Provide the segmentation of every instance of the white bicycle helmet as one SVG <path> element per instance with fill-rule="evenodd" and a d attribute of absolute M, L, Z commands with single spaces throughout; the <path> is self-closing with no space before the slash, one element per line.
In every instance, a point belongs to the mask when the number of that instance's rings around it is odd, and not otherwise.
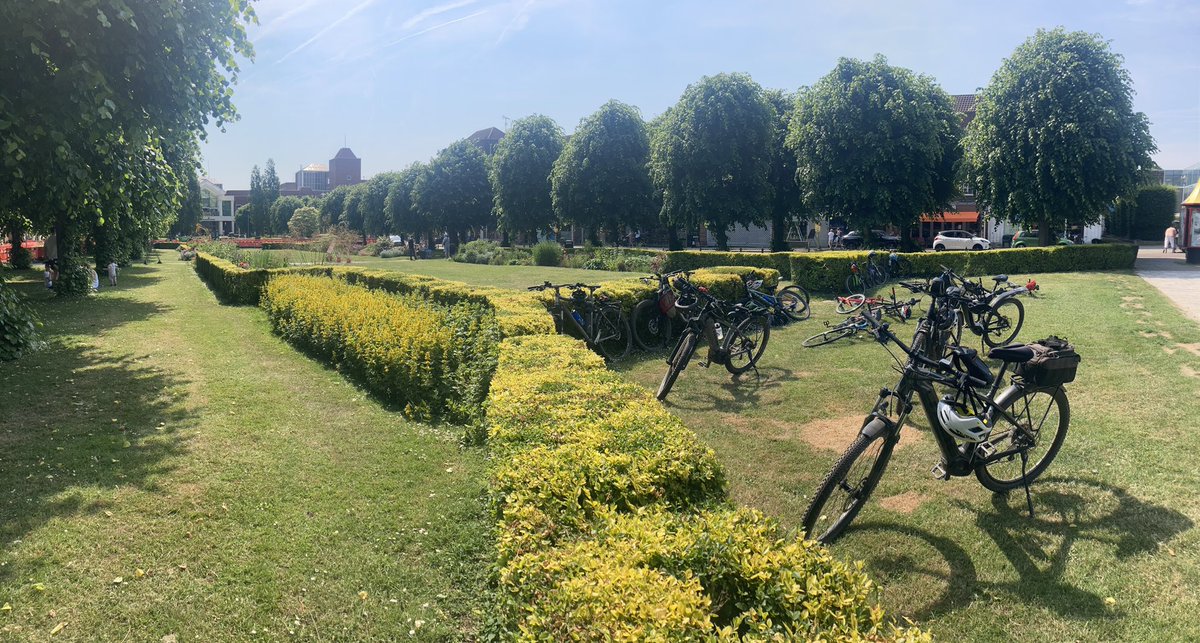
<path fill-rule="evenodd" d="M 937 414 L 941 425 L 957 437 L 970 442 L 981 442 L 987 439 L 991 430 L 986 426 L 981 418 L 973 414 L 962 404 L 951 399 L 944 398 L 937 404 Z"/>

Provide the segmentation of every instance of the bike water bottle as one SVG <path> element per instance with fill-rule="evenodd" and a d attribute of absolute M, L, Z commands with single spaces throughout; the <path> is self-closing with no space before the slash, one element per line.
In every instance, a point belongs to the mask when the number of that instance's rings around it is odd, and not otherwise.
<path fill-rule="evenodd" d="M 585 321 L 581 314 L 577 310 L 572 310 L 571 313 L 572 318 L 582 327 L 586 327 Z"/>

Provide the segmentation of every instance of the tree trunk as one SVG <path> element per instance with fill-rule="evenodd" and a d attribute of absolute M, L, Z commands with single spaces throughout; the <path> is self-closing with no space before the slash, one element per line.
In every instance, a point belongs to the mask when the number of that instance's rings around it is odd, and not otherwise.
<path fill-rule="evenodd" d="M 507 228 L 501 231 L 501 247 L 511 247 L 511 242 Z"/>
<path fill-rule="evenodd" d="M 728 230 L 723 227 L 717 227 L 709 229 L 716 239 L 717 246 L 717 250 L 723 252 L 729 252 L 728 241 Z"/>
<path fill-rule="evenodd" d="M 602 245 L 598 236 L 598 229 L 595 225 L 585 226 L 585 232 L 586 240 L 594 246 L 598 246 Z"/>
<path fill-rule="evenodd" d="M 1048 218 L 1044 217 L 1040 219 L 1038 234 L 1039 245 L 1044 247 L 1050 245 L 1051 234 L 1049 222 Z"/>
<path fill-rule="evenodd" d="M 787 237 L 787 221 L 781 212 L 773 213 L 772 222 L 770 249 L 773 252 L 783 252 L 788 250 Z"/>
<path fill-rule="evenodd" d="M 678 229 L 672 225 L 667 225 L 667 249 L 670 251 L 678 251 L 683 249 L 682 243 L 679 238 Z"/>

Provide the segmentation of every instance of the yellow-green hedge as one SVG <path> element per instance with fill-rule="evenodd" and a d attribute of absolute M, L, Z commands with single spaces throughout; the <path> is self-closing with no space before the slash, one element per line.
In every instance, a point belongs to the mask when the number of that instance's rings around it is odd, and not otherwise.
<path fill-rule="evenodd" d="M 872 585 L 859 567 L 842 564 L 817 545 L 782 537 L 778 526 L 760 514 L 728 508 L 723 474 L 712 452 L 640 387 L 631 385 L 605 369 L 603 361 L 578 341 L 560 336 L 528 336 L 504 340 L 489 395 L 487 421 L 493 463 L 490 486 L 498 523 L 499 595 L 494 634 L 499 638 L 535 641 L 588 640 L 796 640 L 926 640 L 921 631 L 896 627 L 872 601 Z"/>
<path fill-rule="evenodd" d="M 331 363 L 384 399 L 404 409 L 406 415 L 422 419 L 443 419 L 464 424 L 478 418 L 495 365 L 499 332 L 493 315 L 483 304 L 466 302 L 442 306 L 413 295 L 398 295 L 367 289 L 327 277 L 283 274 L 273 276 L 266 285 L 261 302 L 275 331 L 295 345 Z"/>

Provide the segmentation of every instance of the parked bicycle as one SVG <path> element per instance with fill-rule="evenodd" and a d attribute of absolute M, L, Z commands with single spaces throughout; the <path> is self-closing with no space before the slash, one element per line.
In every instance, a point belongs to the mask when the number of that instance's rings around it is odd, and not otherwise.
<path fill-rule="evenodd" d="M 846 297 L 837 297 L 836 311 L 840 314 L 849 314 L 855 312 L 864 305 L 883 308 L 884 313 L 905 321 L 912 317 L 912 308 L 920 302 L 916 297 L 906 301 L 901 301 L 896 298 L 895 287 L 892 287 L 890 300 L 882 297 L 867 297 L 862 294 L 857 294 Z"/>
<path fill-rule="evenodd" d="M 644 350 L 655 350 L 665 347 L 670 341 L 677 312 L 675 308 L 676 295 L 670 286 L 670 279 L 674 276 L 687 273 L 682 270 L 664 274 L 654 273 L 648 277 L 641 277 L 641 281 L 657 284 L 656 292 L 650 297 L 637 304 L 631 316 L 631 323 L 634 341 Z"/>
<path fill-rule="evenodd" d="M 908 358 L 901 366 L 901 381 L 892 389 L 883 389 L 859 430 L 859 434 L 818 487 L 802 521 L 805 536 L 827 544 L 838 538 L 858 514 L 879 482 L 917 398 L 930 424 L 942 457 L 930 472 L 939 479 L 974 474 L 984 487 L 999 493 L 1023 486 L 1031 515 L 1033 508 L 1029 487 L 1050 465 L 1063 444 L 1070 421 L 1070 406 L 1064 385 L 1074 380 L 1080 359 L 1070 344 L 1053 337 L 1029 345 L 1011 345 L 992 349 L 987 356 L 1002 363 L 995 375 L 974 349 L 944 342 L 955 316 L 940 313 L 952 305 L 946 295 L 951 279 L 941 276 L 928 284 L 933 301 L 909 345 L 903 344 L 887 326 L 869 314 L 863 318 L 881 345 L 895 344 Z M 1009 387 L 999 390 L 1006 374 L 1011 372 Z M 947 391 L 940 396 L 935 387 L 941 387 Z"/>
<path fill-rule="evenodd" d="M 959 313 L 954 332 L 955 341 L 960 342 L 964 327 L 981 338 L 984 345 L 989 348 L 1005 345 L 1014 341 L 1024 323 L 1024 305 L 1017 299 L 1018 295 L 1032 292 L 1030 286 L 1036 290 L 1038 285 L 1032 280 L 1024 286 L 1008 284 L 1008 275 L 997 275 L 992 277 L 993 285 L 990 290 L 983 285 L 982 279 L 976 282 L 959 276 L 947 267 L 942 266 L 943 272 L 942 276 L 948 284 L 945 296 Z M 909 282 L 901 282 L 905 287 L 924 289 L 920 285 Z"/>
<path fill-rule="evenodd" d="M 775 325 L 781 325 L 794 321 L 800 321 L 806 319 L 810 316 L 808 292 L 798 285 L 790 285 L 771 293 L 764 289 L 762 279 L 748 279 L 745 283 L 747 294 L 746 303 L 756 305 L 765 310 L 770 314 Z"/>
<path fill-rule="evenodd" d="M 593 349 L 610 361 L 620 359 L 627 355 L 631 348 L 632 334 L 628 319 L 619 303 L 596 296 L 595 291 L 601 287 L 581 283 L 571 284 L 553 284 L 547 281 L 541 285 L 529 287 L 530 291 L 553 290 L 556 299 L 549 310 L 555 319 L 556 327 L 560 333 L 573 334 L 581 338 Z M 560 292 L 568 288 L 571 292 L 570 297 L 564 297 Z"/>
<path fill-rule="evenodd" d="M 678 276 L 672 282 L 678 293 L 675 308 L 686 322 L 686 326 L 667 360 L 668 368 L 657 391 L 657 398 L 664 401 L 679 375 L 687 366 L 701 341 L 708 343 L 707 359 L 699 365 L 706 368 L 713 363 L 722 364 L 732 375 L 739 375 L 755 367 L 764 352 L 770 336 L 771 321 L 763 309 L 738 303 L 730 305 L 715 298 L 704 288 L 693 285 L 683 276 Z"/>

